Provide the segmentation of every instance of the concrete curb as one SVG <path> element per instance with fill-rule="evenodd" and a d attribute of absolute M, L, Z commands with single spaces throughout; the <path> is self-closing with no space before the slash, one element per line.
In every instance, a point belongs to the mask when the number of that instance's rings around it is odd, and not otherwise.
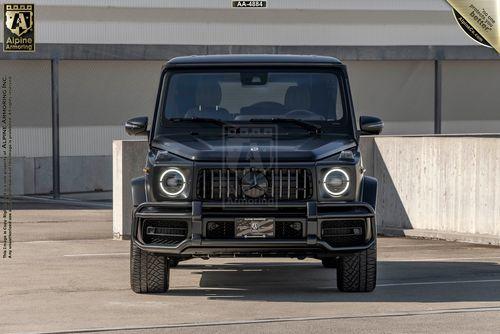
<path fill-rule="evenodd" d="M 412 238 L 435 239 L 448 241 L 487 245 L 500 246 L 500 237 L 482 234 L 465 233 L 420 229 L 407 229 L 387 228 L 383 228 L 379 230 L 379 234 L 386 236 L 402 236 Z"/>

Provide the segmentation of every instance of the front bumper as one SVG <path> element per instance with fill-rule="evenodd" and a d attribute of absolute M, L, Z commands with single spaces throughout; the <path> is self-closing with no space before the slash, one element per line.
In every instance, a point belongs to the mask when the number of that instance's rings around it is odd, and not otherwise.
<path fill-rule="evenodd" d="M 170 202 L 145 202 L 134 209 L 131 233 L 131 240 L 142 250 L 179 257 L 204 256 L 308 256 L 323 257 L 360 251 L 370 247 L 376 240 L 375 210 L 368 204 L 363 202 L 331 203 L 311 201 L 307 202 L 295 202 L 275 203 L 256 206 L 215 202 Z M 248 239 L 228 238 L 214 238 L 207 234 L 207 224 L 216 221 L 230 222 L 243 217 L 270 217 L 278 221 L 297 221 L 301 223 L 302 229 L 300 235 L 289 238 Z M 147 238 L 147 227 L 153 222 L 157 226 L 173 224 L 174 227 L 185 226 L 184 235 L 166 243 L 153 241 Z M 350 222 L 360 227 L 357 238 L 327 235 L 328 231 L 355 231 L 348 228 Z"/>

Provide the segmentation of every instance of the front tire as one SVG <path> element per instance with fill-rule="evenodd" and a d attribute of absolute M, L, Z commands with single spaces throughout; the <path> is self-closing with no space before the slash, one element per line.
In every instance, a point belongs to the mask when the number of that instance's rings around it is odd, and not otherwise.
<path fill-rule="evenodd" d="M 357 253 L 340 257 L 337 264 L 337 286 L 340 291 L 347 292 L 370 292 L 374 290 L 376 286 L 377 256 L 376 242 L 372 246 L 365 250 Z"/>
<path fill-rule="evenodd" d="M 159 256 L 142 250 L 131 240 L 130 261 L 130 281 L 132 290 L 137 293 L 163 293 L 167 291 L 169 287 L 169 274 L 170 268 L 168 259 L 163 256 Z"/>

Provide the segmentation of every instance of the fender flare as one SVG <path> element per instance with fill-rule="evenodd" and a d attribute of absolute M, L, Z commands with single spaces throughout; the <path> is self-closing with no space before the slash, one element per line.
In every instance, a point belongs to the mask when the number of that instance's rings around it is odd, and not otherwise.
<path fill-rule="evenodd" d="M 377 192 L 378 182 L 376 178 L 368 176 L 364 176 L 362 182 L 362 186 L 361 199 L 362 201 L 371 205 L 375 212 L 376 208 Z"/>
<path fill-rule="evenodd" d="M 135 178 L 131 180 L 132 200 L 133 206 L 136 207 L 141 204 L 145 202 L 146 202 L 145 181 L 145 176 L 141 176 Z"/>

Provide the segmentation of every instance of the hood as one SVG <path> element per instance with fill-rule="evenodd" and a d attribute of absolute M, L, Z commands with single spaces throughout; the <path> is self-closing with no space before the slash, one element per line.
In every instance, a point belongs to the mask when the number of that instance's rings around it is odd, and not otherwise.
<path fill-rule="evenodd" d="M 288 138 L 284 137 L 274 138 L 244 137 L 237 136 L 233 137 L 225 136 L 203 137 L 185 134 L 172 136 L 164 135 L 155 138 L 151 144 L 156 147 L 187 159 L 195 161 L 214 161 L 239 162 L 254 161 L 258 162 L 281 161 L 293 161 L 310 162 L 320 160 L 356 146 L 356 141 L 352 138 L 330 135 Z"/>

